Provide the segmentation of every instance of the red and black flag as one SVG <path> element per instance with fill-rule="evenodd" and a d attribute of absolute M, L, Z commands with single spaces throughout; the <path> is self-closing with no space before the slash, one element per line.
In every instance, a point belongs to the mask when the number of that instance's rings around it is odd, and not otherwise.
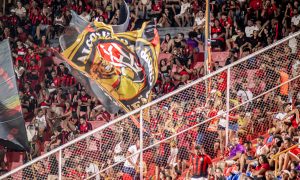
<path fill-rule="evenodd" d="M 63 59 L 67 62 L 73 74 L 75 74 L 79 82 L 83 83 L 102 103 L 109 112 L 114 113 L 121 108 L 127 112 L 137 108 L 147 103 L 151 100 L 151 90 L 156 82 L 158 74 L 158 68 L 157 61 L 159 50 L 159 37 L 154 25 L 150 23 L 144 23 L 142 27 L 138 31 L 122 32 L 128 24 L 128 9 L 125 5 L 127 12 L 124 25 L 112 26 L 100 22 L 95 21 L 91 23 L 85 23 L 79 16 L 73 15 L 73 18 L 77 18 L 71 22 L 82 24 L 73 30 L 81 33 L 71 33 L 60 38 L 60 43 L 64 50 L 61 54 Z M 85 28 L 81 25 L 86 24 Z"/>
<path fill-rule="evenodd" d="M 21 105 L 18 93 L 18 90 L 12 61 L 10 45 L 8 40 L 5 40 L 0 43 L 0 144 L 9 149 L 20 151 L 27 150 L 29 149 L 27 135 L 23 115 L 21 109 Z"/>

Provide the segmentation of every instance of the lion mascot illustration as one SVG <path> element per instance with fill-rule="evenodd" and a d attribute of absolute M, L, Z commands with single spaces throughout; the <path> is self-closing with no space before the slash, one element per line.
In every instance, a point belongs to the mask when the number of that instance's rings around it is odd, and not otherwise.
<path fill-rule="evenodd" d="M 95 59 L 94 62 L 91 67 L 91 77 L 97 81 L 99 83 L 115 98 L 119 100 L 130 100 L 134 98 L 142 91 L 145 86 L 145 79 L 144 77 L 142 81 L 134 81 L 135 76 L 135 72 L 129 67 L 123 64 L 120 64 L 120 66 L 115 66 L 111 64 L 110 60 L 107 60 L 101 57 L 99 53 L 96 53 Z"/>

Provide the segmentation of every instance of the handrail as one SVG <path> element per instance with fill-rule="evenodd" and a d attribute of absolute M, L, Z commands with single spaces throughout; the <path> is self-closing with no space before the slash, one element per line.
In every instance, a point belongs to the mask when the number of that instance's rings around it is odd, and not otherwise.
<path fill-rule="evenodd" d="M 297 32 L 270 45 L 247 56 L 242 58 L 235 62 L 227 66 L 225 66 L 209 74 L 204 77 L 198 79 L 165 95 L 145 105 L 141 106 L 141 107 L 130 112 L 114 120 L 83 135 L 61 146 L 42 155 L 27 163 L 12 170 L 6 174 L 0 177 L 0 179 L 5 178 L 31 165 L 32 164 L 60 151 L 67 147 L 80 141 L 92 135 L 97 132 L 101 131 L 108 127 L 117 123 L 124 119 L 125 119 L 133 115 L 138 113 L 142 110 L 150 107 L 160 102 L 181 92 L 193 86 L 222 72 L 245 61 L 258 55 L 264 52 L 269 50 L 274 47 L 286 42 L 287 41 L 300 35 L 300 31 Z"/>
<path fill-rule="evenodd" d="M 276 160 L 274 159 L 280 156 L 280 155 L 285 153 L 290 150 L 300 145 L 300 143 L 296 144 L 290 147 L 289 148 L 279 152 L 274 155 L 271 156 L 271 159 Z"/>
<path fill-rule="evenodd" d="M 278 157 L 283 154 L 291 150 L 292 149 L 293 149 L 300 145 L 300 143 L 296 144 L 284 150 L 279 152 L 272 156 L 271 155 L 271 159 L 275 161 L 275 176 L 277 176 L 278 166 Z"/>

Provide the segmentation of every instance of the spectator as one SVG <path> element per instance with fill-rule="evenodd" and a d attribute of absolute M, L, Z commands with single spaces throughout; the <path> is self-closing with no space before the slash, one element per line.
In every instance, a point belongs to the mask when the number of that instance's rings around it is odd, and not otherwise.
<path fill-rule="evenodd" d="M 221 168 L 216 168 L 215 172 L 214 179 L 219 180 L 226 180 L 226 178 L 223 174 L 223 172 Z"/>
<path fill-rule="evenodd" d="M 54 129 L 54 134 L 51 138 L 51 140 L 49 144 L 46 144 L 46 148 L 45 146 L 46 151 L 49 151 L 61 145 L 62 143 L 62 136 L 61 131 L 62 133 L 62 129 L 59 125 L 58 127 Z"/>
<path fill-rule="evenodd" d="M 166 34 L 165 37 L 166 38 L 162 41 L 161 46 L 161 52 L 166 53 L 168 53 L 168 45 L 171 39 L 171 35 L 170 34 Z"/>
<path fill-rule="evenodd" d="M 85 173 L 86 172 L 88 176 L 86 177 L 89 177 L 93 175 L 97 175 L 95 177 L 96 180 L 100 180 L 99 169 L 98 165 L 95 163 L 90 163 L 89 166 L 85 169 Z M 91 162 L 91 161 L 92 160 L 88 161 Z"/>
<path fill-rule="evenodd" d="M 203 12 L 201 11 L 200 11 L 196 14 L 193 28 L 194 31 L 203 36 L 205 25 L 205 17 Z"/>
<path fill-rule="evenodd" d="M 14 10 L 16 15 L 21 19 L 24 19 L 26 15 L 26 10 L 22 5 L 21 1 L 18 1 L 17 4 L 17 6 L 15 10 Z"/>
<path fill-rule="evenodd" d="M 255 168 L 255 170 L 252 170 L 252 173 L 248 173 L 247 176 L 249 175 L 249 176 L 257 179 L 262 178 L 262 180 L 265 176 L 265 174 L 269 169 L 270 171 L 270 167 L 267 157 L 264 155 L 260 155 L 258 159 L 258 164 Z"/>
<path fill-rule="evenodd" d="M 126 160 L 125 162 L 122 170 L 124 174 L 123 175 L 123 180 L 124 178 L 128 178 L 132 179 L 135 176 L 136 172 L 138 169 L 138 164 L 139 154 L 137 154 L 138 151 L 140 146 L 140 142 L 141 141 L 137 140 L 134 145 L 130 146 L 128 149 L 128 151 L 126 157 L 133 155 L 135 155 L 134 156 Z"/>
<path fill-rule="evenodd" d="M 80 117 L 80 124 L 78 130 L 79 128 L 80 134 L 88 133 L 87 132 L 92 130 L 92 125 L 88 122 L 86 121 L 85 117 L 81 116 L 83 117 Z"/>
<path fill-rule="evenodd" d="M 190 7 L 191 7 L 190 3 L 186 0 L 183 0 L 180 5 L 180 13 L 176 15 L 175 16 L 174 18 L 176 22 L 179 27 L 185 26 L 190 23 L 188 12 Z"/>
<path fill-rule="evenodd" d="M 247 83 L 245 82 L 244 81 L 242 85 L 239 89 L 238 87 L 237 95 L 238 99 L 239 97 L 242 104 L 243 103 L 249 101 L 251 102 L 253 98 L 253 95 L 249 88 Z M 245 108 L 247 109 L 252 107 L 249 107 L 251 103 L 248 104 L 249 106 Z"/>
<path fill-rule="evenodd" d="M 227 159 L 226 163 L 230 165 L 231 163 L 231 166 L 234 162 L 234 161 L 238 160 L 245 151 L 244 147 L 239 142 L 239 138 L 235 137 L 234 139 L 233 137 L 233 143 L 230 149 L 230 153 L 228 158 Z"/>
<path fill-rule="evenodd" d="M 39 137 L 43 137 L 44 133 L 45 129 L 46 131 L 47 125 L 47 120 L 45 115 L 42 110 L 43 109 L 40 109 L 37 111 L 37 115 L 32 121 L 35 126 L 38 130 L 38 135 Z"/>
<path fill-rule="evenodd" d="M 204 178 L 202 179 L 207 179 L 209 174 L 209 168 L 210 168 L 212 163 L 211 159 L 205 152 L 203 147 L 197 146 L 196 145 L 195 152 L 190 159 L 191 163 L 190 163 L 191 165 L 190 170 L 192 170 L 190 177 L 188 172 L 187 178 L 195 179 L 199 179 Z"/>
<path fill-rule="evenodd" d="M 225 48 L 225 39 L 226 31 L 222 25 L 221 25 L 219 20 L 217 19 L 213 22 L 215 23 L 211 26 L 212 42 L 213 40 L 212 47 L 218 48 L 216 49 L 220 50 L 224 50 Z"/>
<path fill-rule="evenodd" d="M 291 20 L 292 24 L 292 25 L 300 27 L 298 26 L 300 26 L 299 21 L 300 23 L 300 14 L 298 13 L 299 11 L 296 7 L 293 11 L 293 16 Z"/>
<path fill-rule="evenodd" d="M 259 27 L 254 26 L 253 21 L 254 20 L 248 20 L 247 26 L 245 28 L 245 33 L 246 37 L 248 37 L 249 38 L 253 36 L 253 32 L 256 31 L 260 30 L 257 28 Z"/>
<path fill-rule="evenodd" d="M 158 26 L 165 27 L 170 27 L 172 24 L 170 13 L 168 8 L 165 8 L 161 18 L 160 18 L 158 22 Z"/>

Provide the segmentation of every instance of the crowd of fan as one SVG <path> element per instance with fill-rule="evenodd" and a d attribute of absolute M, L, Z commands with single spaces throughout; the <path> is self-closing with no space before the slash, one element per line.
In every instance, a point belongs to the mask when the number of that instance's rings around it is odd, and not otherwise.
<path fill-rule="evenodd" d="M 13 50 L 12 54 L 19 88 L 23 111 L 26 121 L 31 122 L 27 128 L 31 147 L 30 158 L 38 157 L 42 152 L 48 151 L 92 129 L 91 124 L 87 121 L 100 120 L 109 121 L 114 115 L 107 113 L 99 101 L 94 97 L 90 97 L 85 90 L 62 64 L 54 64 L 49 51 L 50 41 L 58 38 L 71 19 L 70 10 L 74 10 L 83 17 L 91 21 L 96 20 L 111 24 L 117 24 L 119 15 L 120 0 L 109 1 L 85 0 L 74 1 L 49 0 L 47 1 L 18 1 L 7 8 L 8 12 L 0 15 L 0 31 L 1 39 L 9 39 Z M 210 4 L 211 45 L 214 51 L 230 51 L 225 66 L 280 39 L 298 31 L 300 25 L 299 2 L 286 0 L 273 0 L 227 1 L 217 0 Z M 283 89 L 278 99 L 276 94 L 270 95 L 263 99 L 263 105 L 256 106 L 249 113 L 244 110 L 238 110 L 232 117 L 233 121 L 231 135 L 234 150 L 230 155 L 226 163 L 240 166 L 233 174 L 253 171 L 252 176 L 265 176 L 270 179 L 274 162 L 270 159 L 271 155 L 291 146 L 298 134 L 298 111 L 294 103 L 291 110 L 287 100 L 290 93 L 294 95 L 293 102 L 299 100 L 296 87 L 290 87 L 289 92 Z M 190 27 L 193 31 L 186 37 L 180 32 L 175 38 L 167 34 L 161 43 L 161 52 L 171 54 L 170 58 L 162 59 L 159 64 L 160 71 L 158 82 L 154 90 L 157 97 L 170 92 L 188 82 L 204 75 L 204 67 L 195 67 L 194 54 L 200 52 L 204 41 L 205 5 L 203 1 L 177 0 L 156 1 L 148 0 L 135 1 L 127 0 L 130 10 L 130 23 L 128 30 L 138 29 L 145 19 L 156 19 L 159 27 Z M 191 144 L 185 144 L 187 139 L 195 139 L 199 134 L 190 137 L 181 136 L 184 141 L 180 139 L 162 145 L 163 153 L 158 148 L 157 153 L 162 153 L 156 161 L 157 168 L 156 172 L 162 179 L 177 176 L 185 171 L 185 164 L 190 155 L 189 150 L 197 149 L 201 155 L 204 150 L 196 145 L 200 140 Z M 257 88 L 249 89 L 246 81 L 240 84 L 236 92 L 231 92 L 242 101 L 246 101 L 256 95 L 275 86 L 278 79 L 286 81 L 286 76 L 291 77 L 298 74 L 297 62 L 285 62 L 289 70 L 274 68 L 281 64 L 271 64 L 274 57 L 266 57 L 269 62 L 262 66 L 261 76 L 266 75 L 264 80 L 257 80 Z M 246 142 L 244 146 L 240 145 L 235 133 L 238 126 L 240 132 L 243 128 L 237 125 L 237 119 L 257 118 L 270 118 L 268 113 L 272 108 L 272 113 L 279 114 L 281 121 L 274 121 L 274 128 L 269 130 L 270 134 L 267 145 L 259 144 L 254 152 L 250 142 Z M 114 149 L 115 152 L 108 151 L 102 155 L 104 159 L 122 152 L 129 147 L 129 152 L 133 153 L 139 147 L 131 147 L 135 134 L 138 138 L 138 130 L 132 130 L 133 127 L 122 124 L 122 135 L 117 136 L 121 140 L 127 137 L 133 137 L 125 143 L 112 144 L 106 139 L 102 140 L 108 144 L 101 150 Z M 280 156 L 279 167 L 284 179 L 287 173 L 292 178 L 297 172 L 299 159 L 296 150 Z M 172 124 L 173 121 L 164 121 L 169 123 L 156 122 L 151 125 L 156 139 L 165 138 L 171 132 L 180 132 L 188 118 L 184 118 L 181 123 Z M 213 117 L 223 109 L 223 100 L 212 102 L 203 97 L 207 103 L 206 107 L 200 110 L 191 108 L 190 113 L 194 117 L 203 116 L 203 112 L 207 112 L 207 117 Z M 157 110 L 166 111 L 158 119 L 168 119 L 167 115 L 179 119 L 183 109 L 178 107 L 188 106 L 174 103 L 169 108 Z M 216 88 L 216 98 L 221 97 L 225 94 L 226 84 L 226 73 L 221 73 L 219 78 L 213 84 Z M 222 128 L 218 132 L 203 136 L 208 138 L 219 137 L 215 145 L 224 146 Z M 297 47 L 297 41 L 289 41 L 287 52 L 296 53 Z M 211 147 L 204 148 L 212 158 L 219 156 L 215 154 Z M 219 61 L 213 65 L 213 71 L 220 68 Z M 294 113 L 296 119 L 291 121 L 288 117 Z M 216 168 L 216 174 L 220 173 L 222 169 Z M 102 176 L 112 176 L 113 171 Z M 179 152 L 178 161 L 170 157 L 176 157 Z M 201 127 L 201 132 L 206 131 L 206 127 Z M 79 170 L 74 167 L 75 171 L 82 172 L 84 168 Z M 155 120 L 155 110 L 151 116 Z M 116 130 L 107 134 L 117 134 Z M 233 98 L 233 102 L 238 102 L 237 98 Z M 105 162 L 107 166 L 114 162 Z M 200 92 L 194 95 L 203 96 Z M 185 117 L 191 116 L 184 112 Z M 196 102 L 200 107 L 202 102 Z M 123 158 L 118 157 L 115 162 Z M 191 120 L 192 125 L 196 120 Z M 251 177 L 251 172 L 246 174 Z M 73 172 L 73 176 L 79 175 Z M 284 125 L 288 127 L 279 128 Z M 49 142 L 44 146 L 45 141 Z M 173 165 L 169 164 L 171 160 Z"/>

